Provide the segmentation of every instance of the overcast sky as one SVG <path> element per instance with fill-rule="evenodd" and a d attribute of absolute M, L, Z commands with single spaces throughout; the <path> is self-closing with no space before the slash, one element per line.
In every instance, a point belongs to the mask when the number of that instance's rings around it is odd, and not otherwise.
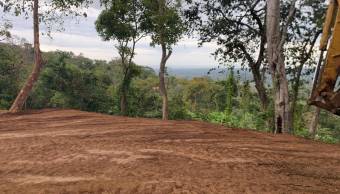
<path fill-rule="evenodd" d="M 101 10 L 94 8 L 89 8 L 87 12 L 88 16 L 87 18 L 81 18 L 78 22 L 74 20 L 66 20 L 64 26 L 65 30 L 61 32 L 52 32 L 52 39 L 46 36 L 41 36 L 41 49 L 44 51 L 51 51 L 56 50 L 71 51 L 77 54 L 81 53 L 86 57 L 94 59 L 99 59 L 110 60 L 119 57 L 114 47 L 114 42 L 103 42 L 96 32 L 94 23 Z M 194 39 L 183 38 L 174 48 L 173 54 L 168 62 L 168 67 L 173 68 L 210 68 L 218 66 L 211 54 L 215 49 L 215 44 L 208 44 L 198 49 L 197 43 Z M 149 46 L 150 38 L 145 38 L 137 45 L 135 61 L 138 65 L 149 66 L 158 69 L 161 54 L 159 47 L 153 48 Z M 5 16 L 13 22 L 12 34 L 26 39 L 30 42 L 33 40 L 32 21 L 19 17 L 15 17 Z"/>

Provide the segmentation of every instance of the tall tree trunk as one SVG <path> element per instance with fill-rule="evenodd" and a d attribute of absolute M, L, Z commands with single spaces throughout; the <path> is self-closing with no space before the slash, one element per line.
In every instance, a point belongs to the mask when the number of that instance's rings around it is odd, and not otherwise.
<path fill-rule="evenodd" d="M 313 118 L 311 122 L 311 124 L 309 128 L 309 133 L 312 138 L 314 138 L 317 132 L 318 125 L 319 121 L 320 113 L 320 109 L 321 108 L 317 107 L 313 116 Z"/>
<path fill-rule="evenodd" d="M 278 73 L 280 82 L 278 91 L 276 91 L 276 95 L 275 102 L 277 111 L 278 110 L 276 115 L 279 115 L 279 117 L 275 117 L 277 121 L 276 124 L 276 131 L 280 132 L 280 128 L 281 128 L 283 133 L 291 133 L 292 131 L 290 127 L 291 127 L 291 122 L 292 122 L 290 114 L 289 91 L 288 81 L 286 75 L 283 53 L 280 53 L 279 61 L 280 65 L 279 71 Z M 283 118 L 282 121 L 282 125 L 280 126 L 279 118 Z"/>
<path fill-rule="evenodd" d="M 166 63 L 169 58 L 170 57 L 172 52 L 170 50 L 167 54 L 167 49 L 165 44 L 161 44 L 162 50 L 162 56 L 160 65 L 159 78 L 160 84 L 159 82 L 160 93 L 162 97 L 162 119 L 164 120 L 168 120 L 169 113 L 168 106 L 168 99 L 166 86 L 165 79 L 165 71 Z"/>
<path fill-rule="evenodd" d="M 27 80 L 16 98 L 9 111 L 9 112 L 13 113 L 20 112 L 22 109 L 29 95 L 32 90 L 34 85 L 37 81 L 39 77 L 43 64 L 40 48 L 39 35 L 39 16 L 38 12 L 39 4 L 39 0 L 34 0 L 33 9 L 33 15 L 34 37 L 34 56 L 35 64 L 31 73 L 31 74 Z"/>
<path fill-rule="evenodd" d="M 283 28 L 284 30 L 281 35 L 280 24 L 280 0 L 268 0 L 267 3 L 267 44 L 268 42 L 267 51 L 267 56 L 272 78 L 274 103 L 275 114 L 275 126 L 274 133 L 286 133 L 290 132 L 290 118 L 289 103 L 288 82 L 286 77 L 284 60 L 283 49 L 283 45 L 286 38 L 287 29 Z"/>

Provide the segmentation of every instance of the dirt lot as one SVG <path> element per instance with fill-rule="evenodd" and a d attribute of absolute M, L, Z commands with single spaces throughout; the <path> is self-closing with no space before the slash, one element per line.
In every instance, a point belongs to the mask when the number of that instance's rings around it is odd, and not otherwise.
<path fill-rule="evenodd" d="M 284 135 L 279 136 L 240 129 L 229 129 L 221 126 L 201 122 L 175 121 L 163 122 L 159 120 L 116 117 L 70 110 L 44 110 L 18 115 L 0 115 L 0 193 L 30 193 L 34 194 L 67 193 L 157 193 L 161 194 L 174 193 L 324 193 L 340 193 L 340 146 L 319 143 Z"/>

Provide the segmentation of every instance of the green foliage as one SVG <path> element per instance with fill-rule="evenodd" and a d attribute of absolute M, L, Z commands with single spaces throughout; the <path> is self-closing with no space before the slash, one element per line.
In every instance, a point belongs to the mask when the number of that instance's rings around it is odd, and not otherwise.
<path fill-rule="evenodd" d="M 334 136 L 334 130 L 333 130 L 329 128 L 320 128 L 317 133 L 315 139 L 325 142 L 330 143 L 339 143 L 340 141 L 339 139 Z"/>
<path fill-rule="evenodd" d="M 300 136 L 306 138 L 313 138 L 316 140 L 332 144 L 340 143 L 340 141 L 339 136 L 336 135 L 334 129 L 328 128 L 321 128 L 323 127 L 319 128 L 315 137 L 310 137 L 310 135 L 308 131 L 309 130 L 305 128 L 295 131 L 295 135 Z"/>
<path fill-rule="evenodd" d="M 205 119 L 206 120 L 214 123 L 218 123 L 221 124 L 226 123 L 227 119 L 227 117 L 225 113 L 221 112 L 213 112 L 209 113 Z"/>
<path fill-rule="evenodd" d="M 0 49 L 0 109 L 8 109 L 19 90 L 20 83 L 18 82 L 20 74 L 21 68 L 20 55 L 12 48 L 8 46 L 1 46 Z"/>
<path fill-rule="evenodd" d="M 57 91 L 55 91 L 53 96 L 51 98 L 48 105 L 55 108 L 59 107 L 60 108 L 65 108 L 73 106 L 71 105 L 70 100 L 64 93 Z"/>
<path fill-rule="evenodd" d="M 235 96 L 237 96 L 237 88 L 233 70 L 231 70 L 229 75 L 227 76 L 226 85 L 226 94 L 227 92 L 226 101 L 226 108 L 225 110 L 226 114 L 231 114 L 233 107 L 233 101 Z"/>
<path fill-rule="evenodd" d="M 183 120 L 186 119 L 190 119 L 190 117 L 185 106 L 185 101 L 184 103 L 183 96 L 179 93 L 175 94 L 170 97 L 169 105 L 170 109 L 169 119 L 175 120 L 179 120 L 179 119 Z"/>
<path fill-rule="evenodd" d="M 168 49 L 171 49 L 171 46 L 177 43 L 182 37 L 186 30 L 184 23 L 180 15 L 178 1 L 168 0 L 143 0 L 145 19 L 142 26 L 145 31 L 150 35 L 151 35 L 152 41 L 151 45 L 158 45 L 165 44 Z"/>
<path fill-rule="evenodd" d="M 106 9 L 101 12 L 97 19 L 96 24 L 96 28 L 100 36 L 106 41 L 111 40 L 124 41 L 128 41 L 135 38 L 138 38 L 142 32 L 139 26 L 144 18 L 141 14 L 141 2 L 137 0 L 112 0 L 110 1 L 104 1 L 105 3 Z M 127 49 L 127 47 L 123 48 Z M 123 52 L 129 52 L 125 51 Z"/>
<path fill-rule="evenodd" d="M 107 112 L 107 107 L 111 107 L 110 96 L 105 95 L 109 88 L 109 85 L 99 81 L 95 74 L 96 71 L 91 70 L 72 63 L 72 58 L 73 56 L 68 53 L 57 53 L 56 55 L 49 59 L 38 83 L 36 88 L 29 101 L 30 106 L 34 108 L 48 107 L 67 108 L 74 108 L 84 110 L 100 112 Z M 106 80 L 102 76 L 101 80 Z"/>
<path fill-rule="evenodd" d="M 131 89 L 129 93 L 129 115 L 134 116 L 154 118 L 161 118 L 160 107 L 161 109 L 161 99 L 156 88 L 157 88 L 158 84 L 158 80 L 154 73 L 152 73 L 151 75 L 143 79 L 144 78 L 141 78 L 133 80 Z"/>
<path fill-rule="evenodd" d="M 248 129 L 255 129 L 261 131 L 269 131 L 269 130 L 265 125 L 266 118 L 262 117 L 257 114 L 246 112 L 247 113 L 242 113 L 238 112 L 227 114 L 224 112 L 211 112 L 204 118 L 200 118 L 203 120 L 215 123 L 223 124 L 229 127 L 243 128 Z"/>
<path fill-rule="evenodd" d="M 189 110 L 193 112 L 198 112 L 207 113 L 211 111 L 212 110 L 223 110 L 224 106 L 225 99 L 220 97 L 222 96 L 223 97 L 226 92 L 225 87 L 221 84 L 215 84 L 215 82 L 214 81 L 207 78 L 194 78 L 194 79 L 187 83 L 186 84 L 184 91 L 184 98 L 187 103 Z"/>
<path fill-rule="evenodd" d="M 305 100 L 300 100 L 299 102 L 298 100 L 296 107 L 294 115 L 295 115 L 295 120 L 294 118 L 293 123 L 295 130 L 299 130 L 304 128 L 308 128 L 309 127 L 308 123 L 309 124 L 308 120 L 304 117 L 304 114 L 310 110 L 310 108 Z"/>
<path fill-rule="evenodd" d="M 308 138 L 310 138 L 310 135 L 308 129 L 304 128 L 300 128 L 299 130 L 295 130 L 294 133 L 294 135 L 301 137 Z"/>
<path fill-rule="evenodd" d="M 265 33 L 264 26 L 266 0 L 253 1 L 235 0 L 185 0 L 189 3 L 186 7 L 185 14 L 187 20 L 191 27 L 197 31 L 199 35 L 199 41 L 201 45 L 210 42 L 217 42 L 218 46 L 214 53 L 215 56 L 222 65 L 229 65 L 233 66 L 236 62 L 244 66 L 249 65 L 253 65 L 258 62 L 261 66 L 264 52 L 259 53 L 260 60 L 257 61 L 257 56 L 253 56 L 256 50 L 259 50 L 263 43 L 261 39 Z"/>
<path fill-rule="evenodd" d="M 236 82 L 233 74 L 230 74 L 227 79 L 228 80 L 221 83 L 225 83 L 222 92 L 231 99 L 228 105 L 228 99 L 223 101 L 226 105 L 225 104 L 225 109 L 219 110 L 218 108 L 212 109 L 211 107 L 205 112 L 199 110 L 192 110 L 190 114 L 192 118 L 226 125 L 226 126 L 240 128 L 249 128 L 258 130 L 263 131 L 270 131 L 267 122 L 270 117 L 271 119 L 271 114 L 266 112 L 262 112 L 260 104 L 256 94 L 251 91 L 251 84 L 247 81 L 240 83 Z M 208 97 L 215 92 L 211 90 L 206 91 L 201 93 L 201 95 Z M 202 82 L 195 90 L 202 90 L 204 85 Z M 212 85 L 216 85 L 216 83 L 212 82 Z M 204 81 L 204 78 L 199 81 Z"/>
<path fill-rule="evenodd" d="M 241 86 L 240 95 L 240 106 L 242 110 L 246 110 L 250 108 L 251 108 L 251 96 L 252 96 L 251 92 L 251 88 L 250 83 L 249 81 L 245 81 Z"/>

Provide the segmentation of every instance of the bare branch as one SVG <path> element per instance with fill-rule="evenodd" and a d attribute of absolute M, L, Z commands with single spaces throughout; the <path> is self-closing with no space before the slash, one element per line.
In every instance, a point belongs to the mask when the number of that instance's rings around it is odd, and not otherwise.
<path fill-rule="evenodd" d="M 282 49 L 284 44 L 285 44 L 285 42 L 287 38 L 288 28 L 289 26 L 292 22 L 294 18 L 296 11 L 295 5 L 297 0 L 292 0 L 290 7 L 289 12 L 286 23 L 283 27 L 281 33 L 281 38 L 278 49 Z"/>
<path fill-rule="evenodd" d="M 167 61 L 170 57 L 172 53 L 172 50 L 169 50 L 169 51 L 166 57 L 165 56 L 165 61 Z"/>
<path fill-rule="evenodd" d="M 250 66 L 254 65 L 255 64 L 254 60 L 251 56 L 247 51 L 245 47 L 242 43 L 238 42 L 240 43 L 237 43 L 237 47 L 242 51 L 246 58 Z"/>

